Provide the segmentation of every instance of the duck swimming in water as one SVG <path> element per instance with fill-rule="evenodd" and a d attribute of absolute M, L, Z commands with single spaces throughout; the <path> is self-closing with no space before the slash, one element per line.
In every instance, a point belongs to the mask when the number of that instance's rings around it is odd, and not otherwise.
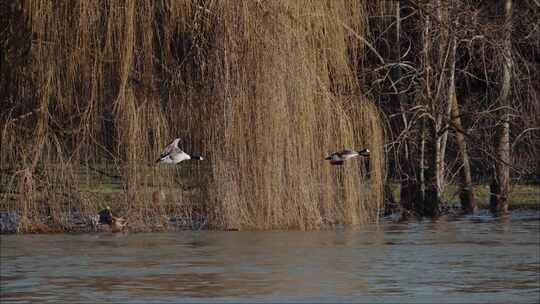
<path fill-rule="evenodd" d="M 185 152 L 178 147 L 178 144 L 181 138 L 176 138 L 173 142 L 166 147 L 160 157 L 156 160 L 156 164 L 161 162 L 171 164 L 177 164 L 185 160 L 203 160 L 203 157 L 195 155 L 190 155 Z"/>
<path fill-rule="evenodd" d="M 367 157 L 371 154 L 370 153 L 369 149 L 365 149 L 357 151 L 353 150 L 346 149 L 338 152 L 335 152 L 326 157 L 325 160 L 329 160 L 331 165 L 342 165 L 345 160 L 351 159 L 358 156 L 363 156 Z"/>
<path fill-rule="evenodd" d="M 98 213 L 99 217 L 99 224 L 106 224 L 110 227 L 112 232 L 120 232 L 124 230 L 127 225 L 127 220 L 121 217 L 116 217 L 112 215 L 111 207 L 107 206 Z"/>
<path fill-rule="evenodd" d="M 112 217 L 112 220 L 110 225 L 112 232 L 120 232 L 124 230 L 127 225 L 127 220 L 123 218 L 119 217 Z"/>

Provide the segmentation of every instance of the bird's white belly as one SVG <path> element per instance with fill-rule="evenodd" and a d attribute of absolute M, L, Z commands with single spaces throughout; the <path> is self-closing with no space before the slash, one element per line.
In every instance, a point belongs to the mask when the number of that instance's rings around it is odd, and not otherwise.
<path fill-rule="evenodd" d="M 168 156 L 172 159 L 172 163 L 178 163 L 182 161 L 190 159 L 190 156 L 188 154 L 184 153 L 180 153 L 178 154 L 174 154 L 176 155 Z"/>
<path fill-rule="evenodd" d="M 162 157 L 161 162 L 171 164 L 177 163 L 169 156 L 167 156 L 163 158 Z"/>

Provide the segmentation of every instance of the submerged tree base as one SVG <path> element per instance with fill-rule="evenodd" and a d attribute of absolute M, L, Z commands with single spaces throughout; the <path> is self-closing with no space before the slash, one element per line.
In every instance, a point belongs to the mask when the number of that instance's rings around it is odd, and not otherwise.
<path fill-rule="evenodd" d="M 471 190 L 474 194 L 476 202 L 476 208 L 473 210 L 468 210 L 460 204 L 460 195 L 462 195 L 461 188 L 457 185 L 448 184 L 442 194 L 441 201 L 438 211 L 438 215 L 479 213 L 486 209 L 492 212 L 490 204 L 491 194 L 490 185 L 486 184 L 478 184 L 473 186 Z M 540 210 L 540 184 L 516 184 L 511 187 L 508 199 L 508 211 L 519 210 Z M 420 212 L 415 212 L 416 201 L 413 200 L 409 205 L 403 205 L 400 203 L 403 194 L 407 197 L 407 192 L 401 193 L 399 184 L 395 183 L 389 183 L 386 190 L 392 194 L 386 196 L 392 198 L 392 200 L 386 200 L 385 205 L 385 216 L 390 216 L 407 218 L 414 217 L 424 217 Z"/>

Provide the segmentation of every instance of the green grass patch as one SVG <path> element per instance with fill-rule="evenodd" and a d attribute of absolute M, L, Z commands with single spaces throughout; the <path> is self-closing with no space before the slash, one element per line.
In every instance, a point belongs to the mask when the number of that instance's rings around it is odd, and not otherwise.
<path fill-rule="evenodd" d="M 509 202 L 509 209 L 540 209 L 540 185 L 526 184 L 515 184 L 511 186 Z M 479 184 L 473 186 L 473 191 L 475 199 L 479 208 L 489 208 L 489 201 L 490 191 L 489 184 Z M 442 200 L 449 203 L 451 205 L 459 205 L 459 186 L 451 184 L 446 186 L 442 194 Z M 390 186 L 397 201 L 400 201 L 400 185 L 397 183 L 391 183 Z"/>

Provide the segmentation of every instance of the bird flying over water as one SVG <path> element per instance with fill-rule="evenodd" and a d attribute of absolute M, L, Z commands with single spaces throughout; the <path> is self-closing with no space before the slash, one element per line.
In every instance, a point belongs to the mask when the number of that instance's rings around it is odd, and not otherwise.
<path fill-rule="evenodd" d="M 156 160 L 156 164 L 161 162 L 171 164 L 176 164 L 181 162 L 185 160 L 203 160 L 203 157 L 195 155 L 190 155 L 185 152 L 178 147 L 178 144 L 181 138 L 176 138 L 173 142 L 166 147 L 160 157 Z"/>
<path fill-rule="evenodd" d="M 363 156 L 367 157 L 371 154 L 370 153 L 369 149 L 365 149 L 357 151 L 353 150 L 346 149 L 338 152 L 335 152 L 326 157 L 325 160 L 329 160 L 331 165 L 342 165 L 345 160 L 351 159 L 358 156 Z"/>

